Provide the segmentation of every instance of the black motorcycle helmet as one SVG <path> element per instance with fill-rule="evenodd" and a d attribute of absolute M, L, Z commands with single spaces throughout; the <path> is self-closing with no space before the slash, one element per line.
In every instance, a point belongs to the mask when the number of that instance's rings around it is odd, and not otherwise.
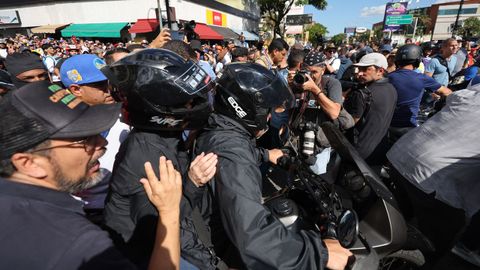
<path fill-rule="evenodd" d="M 130 54 L 109 66 L 103 67 L 102 71 L 110 81 L 113 87 L 112 94 L 118 101 L 123 101 L 127 116 L 127 122 L 136 128 L 148 130 L 155 130 L 178 131 L 186 129 L 202 128 L 213 109 L 208 101 L 208 94 L 213 88 L 214 84 L 206 72 L 195 63 L 180 56 L 172 51 L 161 49 L 144 49 Z"/>
<path fill-rule="evenodd" d="M 281 77 L 277 72 L 269 70 L 261 65 L 250 63 L 232 63 L 225 66 L 217 80 L 216 92 L 214 106 L 216 112 L 236 120 L 254 135 L 256 132 L 267 128 L 268 120 L 268 116 L 272 109 L 282 106 L 285 108 L 292 108 L 294 101 L 294 97 L 286 82 L 285 78 Z"/>
<path fill-rule="evenodd" d="M 420 64 L 422 56 L 422 50 L 419 46 L 412 44 L 408 44 L 399 48 L 396 54 L 395 60 L 395 64 L 400 67 L 401 67 L 412 64 L 417 69 Z"/>

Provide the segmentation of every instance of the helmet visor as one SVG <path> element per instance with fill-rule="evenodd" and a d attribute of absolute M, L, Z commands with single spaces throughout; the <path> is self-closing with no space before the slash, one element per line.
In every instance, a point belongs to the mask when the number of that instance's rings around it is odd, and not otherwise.
<path fill-rule="evenodd" d="M 273 108 L 282 107 L 285 109 L 293 108 L 295 104 L 295 99 L 294 95 L 287 84 L 285 78 L 282 77 L 282 75 L 275 71 L 275 77 L 271 84 L 264 88 L 259 91 L 257 99 L 263 107 L 269 108 Z"/>

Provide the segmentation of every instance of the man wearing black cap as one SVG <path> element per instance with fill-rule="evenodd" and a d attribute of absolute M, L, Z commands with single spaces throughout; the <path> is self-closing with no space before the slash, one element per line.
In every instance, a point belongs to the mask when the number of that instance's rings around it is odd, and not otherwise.
<path fill-rule="evenodd" d="M 42 62 L 38 55 L 27 52 L 22 53 L 14 53 L 10 55 L 6 58 L 5 64 L 8 71 L 11 75 L 12 83 L 18 88 L 32 82 L 44 80 L 49 80 L 48 72 Z"/>
<path fill-rule="evenodd" d="M 12 83 L 10 76 L 10 74 L 4 70 L 0 70 L 0 101 L 2 97 L 3 96 L 9 91 L 15 89 L 15 87 Z"/>
<path fill-rule="evenodd" d="M 314 95 L 310 95 L 312 102 L 309 103 L 312 108 L 320 107 L 323 112 L 320 121 L 321 122 L 328 120 L 333 120 L 337 119 L 340 113 L 343 102 L 341 85 L 339 81 L 333 77 L 323 76 L 326 69 L 325 62 L 325 56 L 319 52 L 312 52 L 305 57 L 304 63 L 307 67 L 307 69 L 310 73 L 310 75 L 306 74 L 307 81 L 302 85 L 302 89 L 309 92 Z"/>
<path fill-rule="evenodd" d="M 70 194 L 93 185 L 97 180 L 99 165 L 98 160 L 105 150 L 106 141 L 98 134 L 113 125 L 118 116 L 119 105 L 100 105 L 91 107 L 77 99 L 66 90 L 46 82 L 35 82 L 18 89 L 0 103 L 0 178 L 0 215 L 4 218 L 0 224 L 1 254 L 0 269 L 133 269 L 132 264 L 121 256 L 114 248 L 107 234 L 91 223 L 83 216 L 82 203 Z M 157 233 L 157 240 L 151 263 L 163 263 L 164 269 L 173 269 L 179 262 L 178 238 L 179 202 L 181 194 L 181 176 L 172 168 L 172 163 L 161 157 L 160 162 L 161 182 L 157 179 L 150 164 L 144 164 L 148 179 L 141 180 L 150 198 L 162 217 Z"/>

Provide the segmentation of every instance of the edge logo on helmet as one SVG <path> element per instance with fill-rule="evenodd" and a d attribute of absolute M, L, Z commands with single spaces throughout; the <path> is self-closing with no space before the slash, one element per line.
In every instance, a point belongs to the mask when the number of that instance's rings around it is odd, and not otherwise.
<path fill-rule="evenodd" d="M 168 125 L 174 127 L 181 123 L 184 120 L 177 120 L 170 118 L 162 118 L 158 116 L 152 116 L 150 120 L 150 122 L 152 122 L 161 125 Z"/>
<path fill-rule="evenodd" d="M 228 97 L 227 99 L 228 101 L 232 106 L 235 110 L 238 117 L 242 118 L 246 116 L 247 114 L 238 104 L 234 98 L 232 97 Z"/>

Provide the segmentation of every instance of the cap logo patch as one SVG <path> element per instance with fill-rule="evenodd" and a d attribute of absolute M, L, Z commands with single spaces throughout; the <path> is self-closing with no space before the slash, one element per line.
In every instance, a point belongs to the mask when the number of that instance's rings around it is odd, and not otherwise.
<path fill-rule="evenodd" d="M 97 58 L 93 60 L 93 63 L 96 68 L 100 70 L 102 68 L 107 65 L 106 64 L 103 60 L 102 60 L 98 58 Z"/>
<path fill-rule="evenodd" d="M 71 109 L 74 109 L 77 105 L 81 103 L 82 102 L 73 95 L 66 90 L 57 85 L 52 85 L 47 88 L 53 93 L 49 98 L 52 102 L 56 103 L 61 102 L 66 105 Z"/>
<path fill-rule="evenodd" d="M 78 70 L 74 69 L 73 70 L 67 71 L 67 76 L 72 82 L 77 83 L 83 80 L 83 79 Z"/>

